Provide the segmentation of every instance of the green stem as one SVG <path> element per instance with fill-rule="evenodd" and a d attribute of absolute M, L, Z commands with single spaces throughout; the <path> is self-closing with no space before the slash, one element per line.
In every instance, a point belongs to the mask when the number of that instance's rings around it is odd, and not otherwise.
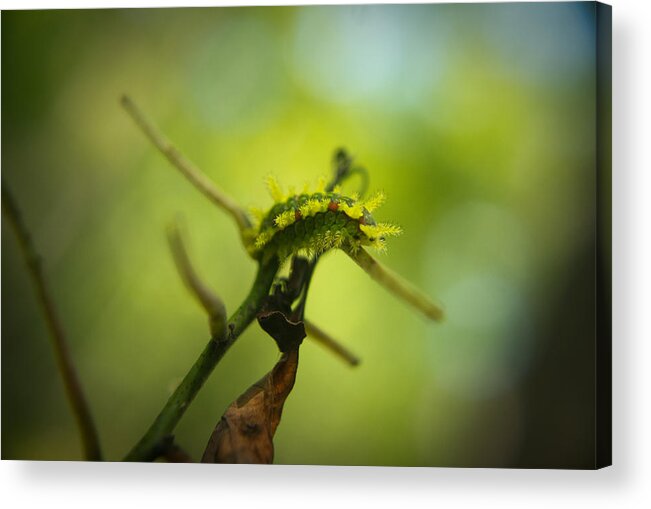
<path fill-rule="evenodd" d="M 153 461 L 158 455 L 158 449 L 166 437 L 170 435 L 194 398 L 225 353 L 256 316 L 268 294 L 279 265 L 276 256 L 270 262 L 259 267 L 254 283 L 247 297 L 231 317 L 229 321 L 226 334 L 220 338 L 212 338 L 180 384 L 170 397 L 150 428 L 123 460 L 127 461 Z"/>

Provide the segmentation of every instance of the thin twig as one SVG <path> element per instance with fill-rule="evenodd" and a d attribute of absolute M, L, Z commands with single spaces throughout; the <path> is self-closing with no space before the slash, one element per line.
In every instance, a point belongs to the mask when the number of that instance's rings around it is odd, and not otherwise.
<path fill-rule="evenodd" d="M 399 298 L 405 301 L 421 312 L 430 319 L 437 321 L 442 321 L 444 316 L 442 308 L 430 301 L 428 297 L 412 286 L 409 283 L 373 258 L 363 249 L 359 249 L 355 252 L 345 251 L 349 256 L 366 272 L 377 282 Z"/>
<path fill-rule="evenodd" d="M 181 154 L 144 114 L 136 104 L 124 94 L 121 98 L 121 104 L 134 121 L 149 139 L 169 161 L 175 167 L 201 192 L 233 218 L 242 234 L 251 224 L 243 209 L 231 198 L 220 190 L 203 172 Z"/>
<path fill-rule="evenodd" d="M 62 324 L 57 314 L 54 302 L 47 285 L 41 264 L 41 259 L 36 250 L 30 236 L 29 231 L 24 223 L 15 199 L 3 179 L 2 186 L 2 203 L 3 209 L 14 229 L 30 275 L 35 286 L 38 299 L 44 313 L 47 326 L 49 330 L 53 348 L 58 368 L 64 383 L 65 389 L 80 431 L 85 459 L 99 462 L 102 458 L 98 435 L 93 421 L 92 416 L 72 360 Z"/>
<path fill-rule="evenodd" d="M 186 286 L 197 299 L 209 316 L 212 337 L 221 337 L 225 334 L 226 320 L 226 309 L 223 302 L 199 277 L 193 267 L 184 244 L 178 223 L 174 223 L 168 229 L 168 241 L 179 273 Z"/>
<path fill-rule="evenodd" d="M 360 362 L 360 358 L 358 357 L 336 340 L 309 320 L 305 319 L 304 321 L 306 333 L 314 340 L 321 344 L 350 365 L 353 366 L 357 366 Z"/>

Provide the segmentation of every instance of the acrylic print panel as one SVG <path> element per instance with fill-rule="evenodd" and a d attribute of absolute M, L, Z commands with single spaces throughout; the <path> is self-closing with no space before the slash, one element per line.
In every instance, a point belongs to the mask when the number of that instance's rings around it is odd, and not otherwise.
<path fill-rule="evenodd" d="M 2 12 L 2 459 L 267 462 L 282 464 L 571 468 L 590 469 L 610 464 L 610 7 L 591 2 L 21 11 Z"/>

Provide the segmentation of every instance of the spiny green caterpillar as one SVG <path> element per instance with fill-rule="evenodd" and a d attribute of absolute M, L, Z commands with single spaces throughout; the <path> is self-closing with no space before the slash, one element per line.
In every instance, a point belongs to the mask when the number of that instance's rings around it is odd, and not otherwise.
<path fill-rule="evenodd" d="M 386 249 L 385 244 L 386 237 L 401 234 L 401 229 L 397 226 L 386 223 L 377 223 L 371 214 L 376 209 L 384 202 L 384 194 L 379 192 L 366 200 L 360 200 L 359 195 L 345 196 L 338 186 L 331 191 L 325 189 L 325 179 L 321 179 L 314 190 L 310 191 L 307 185 L 299 194 L 291 188 L 286 194 L 275 178 L 270 176 L 267 180 L 267 187 L 275 203 L 267 212 L 257 209 L 252 209 L 257 224 L 246 234 L 248 252 L 255 259 L 267 260 L 276 255 L 281 261 L 294 254 L 310 257 L 321 254 L 331 249 L 340 248 L 355 253 L 362 246 L 370 246 L 382 251 Z"/>

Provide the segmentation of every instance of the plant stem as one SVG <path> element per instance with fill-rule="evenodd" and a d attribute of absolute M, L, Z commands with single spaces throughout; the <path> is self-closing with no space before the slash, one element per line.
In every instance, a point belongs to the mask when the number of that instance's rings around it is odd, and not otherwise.
<path fill-rule="evenodd" d="M 435 304 L 426 296 L 402 278 L 381 264 L 367 253 L 364 249 L 359 249 L 354 252 L 346 251 L 347 254 L 369 275 L 386 289 L 401 299 L 405 301 L 421 312 L 430 319 L 437 321 L 442 321 L 444 316 L 443 310 Z"/>
<path fill-rule="evenodd" d="M 27 265 L 29 273 L 35 286 L 38 299 L 44 313 L 47 326 L 49 330 L 56 361 L 81 435 L 85 459 L 99 462 L 102 458 L 98 435 L 72 359 L 70 353 L 62 323 L 59 318 L 42 269 L 41 260 L 33 244 L 28 230 L 23 221 L 17 205 L 4 180 L 2 186 L 2 206 L 16 233 L 22 253 Z"/>
<path fill-rule="evenodd" d="M 255 317 L 268 293 L 279 266 L 275 256 L 268 264 L 259 266 L 255 281 L 247 297 L 229 320 L 226 334 L 222 337 L 212 338 L 180 384 L 171 396 L 147 432 L 128 454 L 124 461 L 152 461 L 156 458 L 159 445 L 173 430 L 196 395 L 225 353 Z"/>

